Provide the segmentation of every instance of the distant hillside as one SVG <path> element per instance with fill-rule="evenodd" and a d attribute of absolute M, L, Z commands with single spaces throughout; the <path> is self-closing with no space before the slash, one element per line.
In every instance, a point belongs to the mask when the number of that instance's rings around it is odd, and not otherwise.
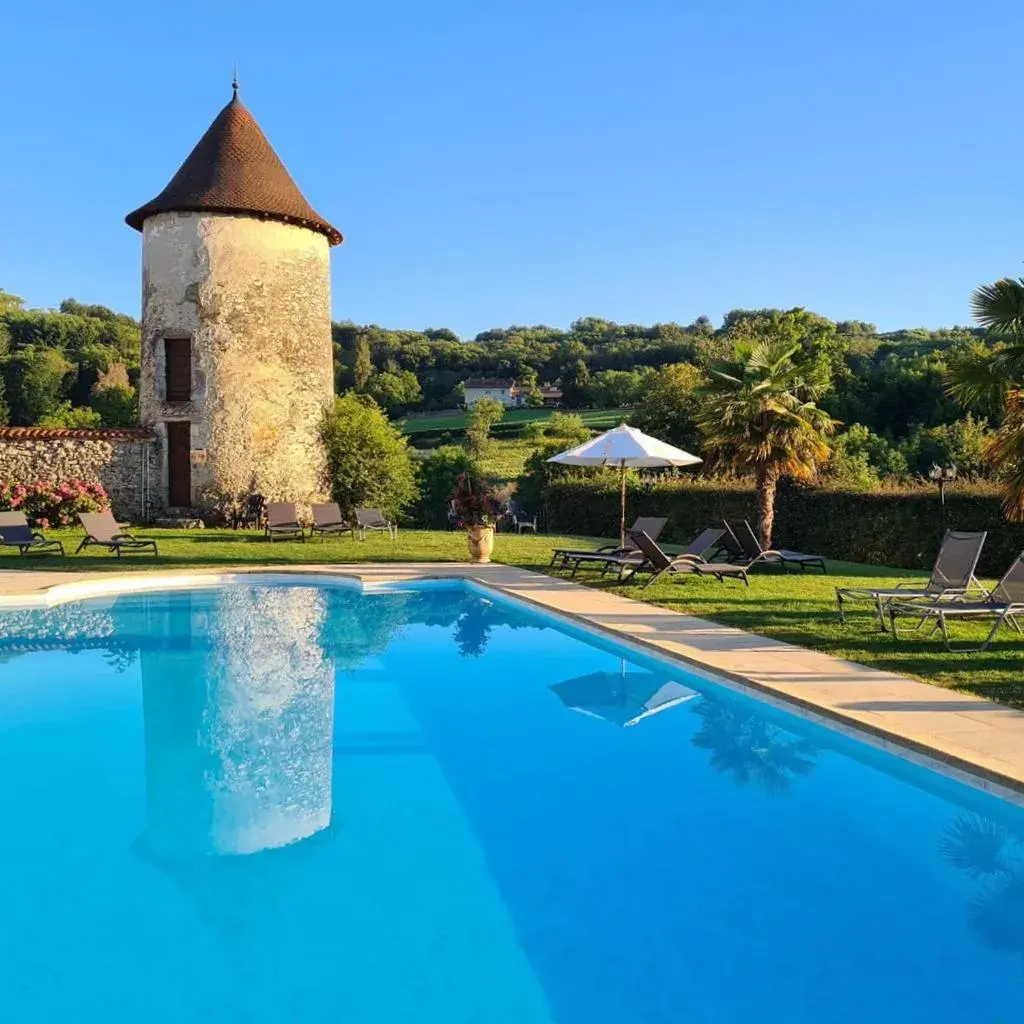
<path fill-rule="evenodd" d="M 573 322 L 568 329 L 517 325 L 485 331 L 465 341 L 446 328 L 407 331 L 337 322 L 333 327 L 336 390 L 356 389 L 372 395 L 393 417 L 458 408 L 461 381 L 473 376 L 511 376 L 526 386 L 560 380 L 568 408 L 613 410 L 634 405 L 643 393 L 645 374 L 673 362 L 713 364 L 748 325 L 780 324 L 807 350 L 831 361 L 836 387 L 827 404 L 848 423 L 862 422 L 879 433 L 900 435 L 913 424 L 929 426 L 952 421 L 961 413 L 942 395 L 942 375 L 948 353 L 978 343 L 985 334 L 969 326 L 935 330 L 917 328 L 881 333 L 870 322 L 832 321 L 810 311 L 733 310 L 717 328 L 704 316 L 690 323 L 622 324 L 589 316 Z M 102 307 L 65 299 L 58 310 L 26 310 L 18 297 L 0 290 L 0 423 L 19 425 L 123 425 L 134 420 L 141 331 L 135 318 Z M 462 429 L 454 420 L 444 427 L 439 419 L 423 439 Z M 510 415 L 498 433 L 510 433 L 516 418 Z"/>

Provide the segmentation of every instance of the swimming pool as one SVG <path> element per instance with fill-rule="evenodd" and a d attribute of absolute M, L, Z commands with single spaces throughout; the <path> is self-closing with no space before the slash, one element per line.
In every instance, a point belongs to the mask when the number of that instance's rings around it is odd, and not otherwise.
<path fill-rule="evenodd" d="M 50 608 L 0 611 L 0 880 L 0 1021 L 211 1022 L 331 1021 L 423 1024 L 697 1022 L 971 1022 L 1018 1022 L 1024 1009 L 1024 811 L 894 756 L 459 582 L 361 592 L 352 585 L 260 577 L 210 587 L 97 598 Z"/>

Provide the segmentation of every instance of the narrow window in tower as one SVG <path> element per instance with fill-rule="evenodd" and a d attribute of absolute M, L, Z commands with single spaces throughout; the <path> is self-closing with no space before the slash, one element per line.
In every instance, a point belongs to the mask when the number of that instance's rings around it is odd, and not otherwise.
<path fill-rule="evenodd" d="M 191 339 L 168 338 L 164 340 L 165 350 L 165 368 L 166 398 L 167 402 L 189 402 L 192 396 L 191 379 Z"/>

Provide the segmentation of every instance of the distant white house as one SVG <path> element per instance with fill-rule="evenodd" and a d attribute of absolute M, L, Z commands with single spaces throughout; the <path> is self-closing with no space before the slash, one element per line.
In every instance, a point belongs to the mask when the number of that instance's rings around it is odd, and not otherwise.
<path fill-rule="evenodd" d="M 522 406 L 524 400 L 524 396 L 513 379 L 503 378 L 472 378 L 463 382 L 464 396 L 464 401 L 467 408 L 471 407 L 484 398 L 489 398 L 499 402 L 507 408 Z"/>

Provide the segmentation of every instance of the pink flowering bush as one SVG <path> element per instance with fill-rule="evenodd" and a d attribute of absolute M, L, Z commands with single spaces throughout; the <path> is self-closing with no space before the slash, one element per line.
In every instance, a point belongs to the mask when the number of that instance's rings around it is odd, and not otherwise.
<path fill-rule="evenodd" d="M 0 511 L 15 510 L 22 511 L 33 526 L 43 529 L 76 525 L 78 512 L 98 512 L 110 509 L 111 502 L 102 484 L 73 480 L 60 484 L 37 481 L 31 485 L 0 483 Z"/>

